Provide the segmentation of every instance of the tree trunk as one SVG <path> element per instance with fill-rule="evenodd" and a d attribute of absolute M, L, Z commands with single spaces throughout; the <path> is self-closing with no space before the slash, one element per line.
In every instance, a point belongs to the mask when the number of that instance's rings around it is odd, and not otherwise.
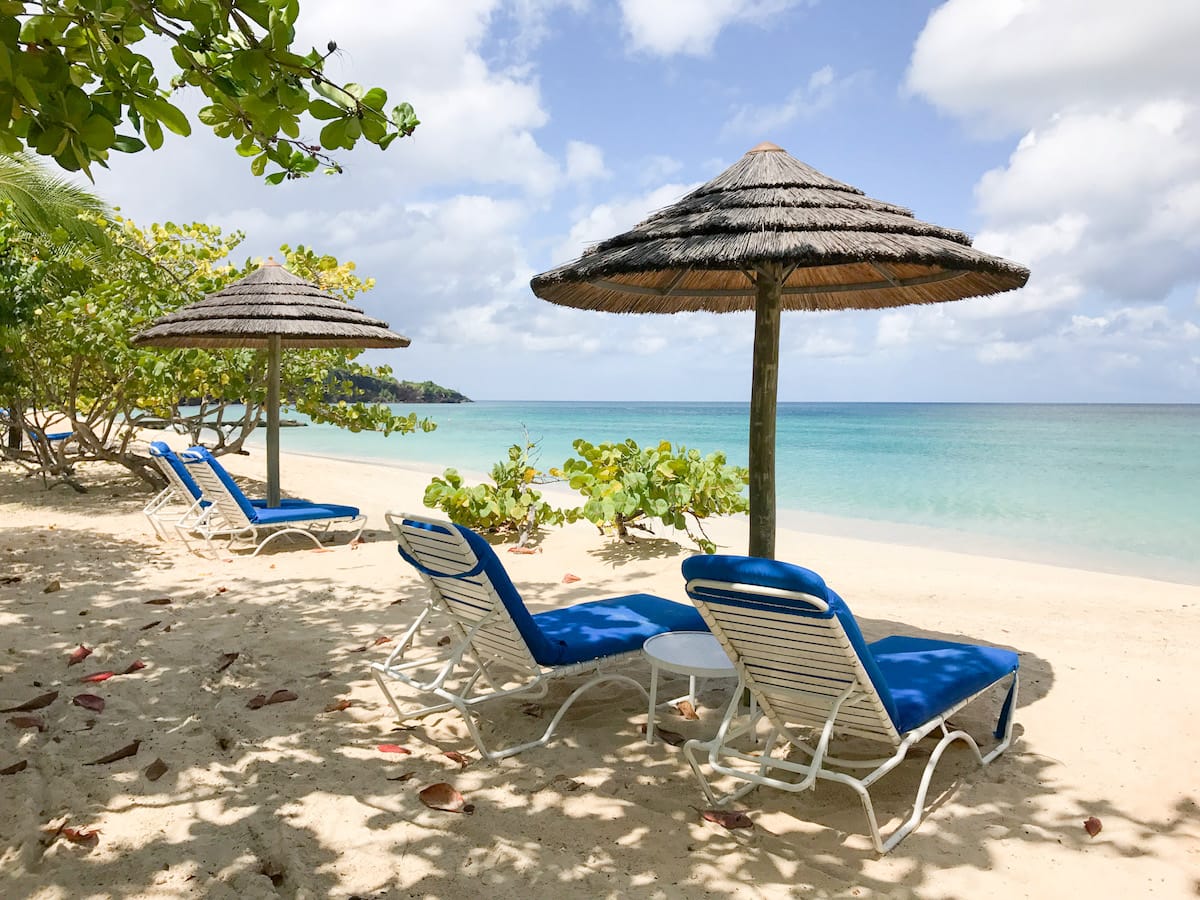
<path fill-rule="evenodd" d="M 779 349 L 780 340 L 781 268 L 777 263 L 767 263 L 758 268 L 753 353 L 749 444 L 750 556 L 773 559 L 775 555 L 776 520 L 775 463 Z"/>

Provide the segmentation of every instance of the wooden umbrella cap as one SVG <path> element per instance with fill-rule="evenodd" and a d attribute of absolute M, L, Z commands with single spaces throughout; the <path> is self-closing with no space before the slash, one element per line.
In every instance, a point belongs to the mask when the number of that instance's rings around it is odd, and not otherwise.
<path fill-rule="evenodd" d="M 782 147 L 770 142 L 762 142 L 751 149 L 747 153 L 782 152 L 786 152 Z"/>
<path fill-rule="evenodd" d="M 281 264 L 279 262 L 275 261 L 273 257 L 268 257 L 268 259 L 260 264 L 260 268 L 271 267 L 281 267 Z"/>

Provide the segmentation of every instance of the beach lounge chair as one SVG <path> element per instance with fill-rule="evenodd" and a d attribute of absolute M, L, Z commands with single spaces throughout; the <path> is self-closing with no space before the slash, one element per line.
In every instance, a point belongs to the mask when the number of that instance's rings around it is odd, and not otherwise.
<path fill-rule="evenodd" d="M 492 762 L 547 743 L 572 704 L 587 690 L 608 680 L 631 684 L 646 698 L 645 687 L 625 674 L 604 671 L 641 658 L 641 646 L 647 638 L 670 631 L 706 630 L 695 608 L 643 593 L 593 601 L 531 615 L 491 546 L 477 533 L 446 521 L 391 512 L 386 516 L 402 557 L 417 569 L 429 590 L 429 603 L 386 660 L 372 665 L 372 673 L 397 715 L 404 720 L 454 708 L 461 714 L 483 758 Z M 507 697 L 536 699 L 545 695 L 552 680 L 585 673 L 593 674 L 561 703 L 540 738 L 496 751 L 487 747 L 472 713 L 481 704 Z M 412 660 L 404 659 L 422 625 L 435 610 L 449 615 L 455 637 L 439 653 Z M 402 710 L 387 682 L 396 681 L 443 701 L 420 709 Z"/>
<path fill-rule="evenodd" d="M 876 851 L 886 853 L 919 825 L 933 772 L 945 749 L 956 740 L 968 744 L 981 766 L 991 762 L 1010 745 L 1018 680 L 1018 654 L 1006 649 L 897 635 L 867 644 L 847 604 L 814 572 L 786 563 L 749 557 L 709 556 L 688 558 L 682 565 L 688 593 L 735 665 L 743 688 L 749 690 L 772 727 L 765 746 L 751 755 L 732 746 L 739 690 L 713 740 L 687 742 L 684 750 L 708 801 L 724 804 L 763 784 L 795 793 L 813 788 L 818 778 L 848 785 L 860 796 Z M 932 733 L 937 737 L 918 789 L 912 814 L 884 841 L 869 794 L 870 786 L 901 763 L 914 745 Z M 999 741 L 985 756 L 972 736 L 948 723 L 946 719 L 1002 682 L 1009 683 L 994 735 Z M 834 738 L 865 739 L 869 746 L 888 745 L 891 754 L 877 759 L 840 758 L 832 755 L 830 743 Z M 713 772 L 748 782 L 724 797 L 716 796 L 696 757 L 703 751 Z M 774 769 L 794 778 L 789 781 L 771 774 Z"/>
<path fill-rule="evenodd" d="M 174 528 L 186 525 L 211 504 L 203 498 L 200 488 L 177 455 L 163 441 L 154 441 L 149 446 L 149 453 L 167 480 L 167 487 L 148 502 L 143 511 L 158 536 L 164 539 L 170 539 Z M 297 507 L 307 505 L 310 501 L 285 498 L 279 503 L 283 507 Z M 266 499 L 250 499 L 250 504 L 257 508 L 267 508 Z"/>
<path fill-rule="evenodd" d="M 358 528 L 351 542 L 360 536 L 367 518 L 357 508 L 341 505 L 296 501 L 274 508 L 256 504 L 247 498 L 228 473 L 205 447 L 194 447 L 176 455 L 200 490 L 201 496 L 176 527 L 186 543 L 190 534 L 202 536 L 209 551 L 216 554 L 211 540 L 215 537 L 227 537 L 230 546 L 238 539 L 247 538 L 257 544 L 252 556 L 256 556 L 270 542 L 283 535 L 298 534 L 308 536 L 319 548 L 321 544 L 317 533 L 325 534 L 332 525 L 347 523 Z M 271 531 L 263 540 L 259 541 L 259 531 Z"/>

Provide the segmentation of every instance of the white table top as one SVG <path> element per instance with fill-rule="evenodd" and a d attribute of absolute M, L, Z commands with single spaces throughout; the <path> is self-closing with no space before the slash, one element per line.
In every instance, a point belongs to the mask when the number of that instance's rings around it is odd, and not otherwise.
<path fill-rule="evenodd" d="M 710 632 L 669 632 L 646 639 L 642 649 L 653 665 L 679 674 L 703 677 L 736 677 L 736 670 L 716 638 Z"/>

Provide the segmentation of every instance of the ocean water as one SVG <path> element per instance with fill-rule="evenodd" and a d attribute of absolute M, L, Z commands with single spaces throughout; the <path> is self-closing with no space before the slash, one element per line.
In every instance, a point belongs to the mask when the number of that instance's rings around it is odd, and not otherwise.
<path fill-rule="evenodd" d="M 1200 583 L 1200 405 L 1107 405 L 782 403 L 777 418 L 777 493 L 783 524 L 816 523 L 839 532 L 905 540 Z M 280 444 L 287 451 L 376 460 L 437 470 L 453 466 L 467 473 L 483 473 L 527 432 L 540 443 L 540 468 L 556 466 L 572 454 L 571 441 L 581 437 L 594 443 L 632 438 L 643 444 L 665 439 L 707 452 L 721 450 L 735 464 L 747 462 L 748 403 L 479 402 L 459 405 L 395 405 L 396 411 L 430 417 L 439 424 L 435 433 L 394 436 L 349 433 L 321 424 L 283 430 Z"/>

